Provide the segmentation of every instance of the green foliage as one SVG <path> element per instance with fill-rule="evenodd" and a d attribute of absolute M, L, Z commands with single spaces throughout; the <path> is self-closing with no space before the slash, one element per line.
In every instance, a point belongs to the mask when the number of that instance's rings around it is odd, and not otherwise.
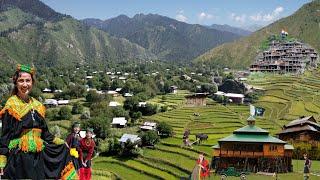
<path fill-rule="evenodd" d="M 72 107 L 72 114 L 79 114 L 83 113 L 84 107 L 78 102 L 74 103 L 74 105 Z"/>
<path fill-rule="evenodd" d="M 218 88 L 216 84 L 214 83 L 215 84 L 209 83 L 203 83 L 205 84 L 201 84 L 201 89 L 200 89 L 202 93 L 208 93 L 212 95 L 217 92 Z"/>
<path fill-rule="evenodd" d="M 64 106 L 62 107 L 61 107 L 58 114 L 59 114 L 59 119 L 62 120 L 70 120 L 72 117 L 71 109 L 69 107 L 65 106 Z"/>
<path fill-rule="evenodd" d="M 81 126 L 85 129 L 89 127 L 94 129 L 94 133 L 95 133 L 97 138 L 105 139 L 108 135 L 110 131 L 110 118 L 109 118 L 102 116 L 94 117 L 89 120 L 84 121 L 83 126 Z"/>
<path fill-rule="evenodd" d="M 46 119 L 53 121 L 54 120 L 58 120 L 59 118 L 59 110 L 55 108 L 53 109 L 48 109 L 46 112 Z"/>
<path fill-rule="evenodd" d="M 142 145 L 150 146 L 154 146 L 156 144 L 160 141 L 160 139 L 156 131 L 150 130 L 146 132 L 142 132 L 139 136 L 140 136 L 142 141 Z"/>
<path fill-rule="evenodd" d="M 159 131 L 160 136 L 165 137 L 169 137 L 173 135 L 173 129 L 170 125 L 165 122 L 160 122 L 159 124 L 158 122 L 157 129 L 158 133 Z"/>
<path fill-rule="evenodd" d="M 136 157 L 140 155 L 142 155 L 142 150 L 139 146 L 138 148 L 138 144 L 140 144 L 140 142 L 138 143 L 132 143 L 128 138 L 127 142 L 123 143 L 121 143 L 120 148 L 121 146 L 119 153 L 120 156 L 125 157 Z"/>
<path fill-rule="evenodd" d="M 241 83 L 234 80 L 228 79 L 227 80 L 226 79 L 220 87 L 219 85 L 219 90 L 224 92 L 227 93 L 239 93 L 243 94 L 245 90 L 245 86 Z"/>
<path fill-rule="evenodd" d="M 87 93 L 86 97 L 86 101 L 90 103 L 94 103 L 101 102 L 103 99 L 104 98 L 103 95 L 98 94 L 96 91 L 91 90 Z"/>

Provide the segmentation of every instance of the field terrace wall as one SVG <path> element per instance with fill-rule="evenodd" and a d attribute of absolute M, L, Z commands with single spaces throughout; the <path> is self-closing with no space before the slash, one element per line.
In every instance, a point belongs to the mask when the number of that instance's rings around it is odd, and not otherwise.
<path fill-rule="evenodd" d="M 269 45 L 269 49 L 265 51 L 259 53 L 254 63 L 250 67 L 250 72 L 267 72 L 286 73 L 290 72 L 291 73 L 303 73 L 306 68 L 316 68 L 318 60 L 318 53 L 314 49 L 307 45 L 297 41 L 292 42 L 280 41 L 272 41 Z"/>
<path fill-rule="evenodd" d="M 219 140 L 217 145 L 213 146 L 213 160 L 212 164 L 217 169 L 215 170 L 220 171 L 229 167 L 234 167 L 242 171 L 259 172 L 257 171 L 268 172 L 279 172 L 283 173 L 288 172 L 292 172 L 292 158 L 293 146 L 286 144 L 286 142 L 274 137 L 270 136 L 268 131 L 255 126 L 255 120 L 253 117 L 249 117 L 247 121 L 248 121 L 248 125 L 234 131 L 232 135 L 226 137 Z"/>

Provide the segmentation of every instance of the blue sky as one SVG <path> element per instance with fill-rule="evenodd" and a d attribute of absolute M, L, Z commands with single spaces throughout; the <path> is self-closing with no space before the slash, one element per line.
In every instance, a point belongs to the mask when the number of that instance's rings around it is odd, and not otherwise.
<path fill-rule="evenodd" d="M 219 24 L 226 24 L 241 27 L 247 27 L 253 25 L 266 25 L 282 17 L 285 17 L 292 14 L 304 4 L 311 0 L 219 0 L 221 1 L 215 0 L 40 0 L 58 12 L 70 15 L 78 19 L 91 18 L 98 18 L 104 20 L 124 14 L 130 17 L 134 16 L 135 14 L 142 13 L 146 14 L 150 13 L 162 15 L 192 24 L 200 24 L 204 25 Z"/>

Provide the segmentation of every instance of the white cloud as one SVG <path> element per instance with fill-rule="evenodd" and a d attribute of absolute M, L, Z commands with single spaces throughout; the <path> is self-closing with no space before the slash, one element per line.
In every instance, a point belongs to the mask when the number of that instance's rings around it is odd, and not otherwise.
<path fill-rule="evenodd" d="M 200 21 L 204 20 L 208 20 L 213 18 L 214 16 L 210 14 L 204 12 L 200 12 L 202 13 L 198 14 L 198 17 Z"/>
<path fill-rule="evenodd" d="M 256 22 L 260 21 L 261 22 L 267 22 L 274 21 L 278 19 L 279 19 L 280 15 L 284 10 L 284 8 L 280 6 L 278 7 L 276 7 L 271 13 L 263 14 L 261 12 L 254 15 L 251 15 L 250 18 L 252 21 L 256 21 Z"/>
<path fill-rule="evenodd" d="M 231 13 L 231 18 L 232 20 L 237 22 L 240 23 L 245 23 L 247 16 L 244 14 L 240 15 L 234 14 L 236 13 Z"/>
<path fill-rule="evenodd" d="M 175 18 L 177 20 L 183 22 L 187 22 L 188 18 L 182 14 L 177 14 Z"/>

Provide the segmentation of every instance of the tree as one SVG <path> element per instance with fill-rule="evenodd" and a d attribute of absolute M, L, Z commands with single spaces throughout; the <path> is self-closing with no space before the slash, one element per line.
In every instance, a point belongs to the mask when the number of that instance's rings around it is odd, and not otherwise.
<path fill-rule="evenodd" d="M 90 90 L 86 96 L 86 101 L 92 103 L 94 103 L 102 101 L 103 97 L 103 96 L 98 94 L 96 91 Z"/>
<path fill-rule="evenodd" d="M 227 93 L 239 93 L 243 94 L 245 90 L 245 86 L 243 84 L 236 81 L 235 80 L 227 79 L 226 82 L 225 80 L 221 86 L 219 86 L 219 90 L 224 92 Z"/>
<path fill-rule="evenodd" d="M 99 117 L 93 117 L 93 118 L 89 120 L 84 122 L 83 124 L 83 128 L 85 129 L 89 127 L 94 129 L 94 135 L 95 133 L 97 138 L 105 139 L 108 135 L 110 132 L 110 118 L 105 117 L 101 116 L 97 116 Z"/>
<path fill-rule="evenodd" d="M 140 135 L 142 142 L 143 145 L 149 146 L 153 146 L 157 143 L 160 141 L 158 140 L 160 140 L 158 135 L 156 131 L 149 130 L 151 131 L 144 132 L 143 131 Z"/>
<path fill-rule="evenodd" d="M 213 94 L 217 92 L 218 88 L 216 84 L 215 83 L 213 84 L 209 83 L 205 83 L 201 85 L 201 92 L 206 93 Z"/>
<path fill-rule="evenodd" d="M 66 106 L 64 106 L 60 108 L 59 115 L 59 119 L 62 120 L 70 120 L 72 117 L 71 109 Z"/>
<path fill-rule="evenodd" d="M 79 102 L 77 102 L 73 105 L 72 110 L 72 114 L 81 114 L 83 112 L 84 108 Z"/>
<path fill-rule="evenodd" d="M 165 122 L 160 122 L 157 126 L 157 131 L 159 132 L 160 136 L 165 137 L 169 137 L 173 135 L 173 129 L 170 125 Z"/>

